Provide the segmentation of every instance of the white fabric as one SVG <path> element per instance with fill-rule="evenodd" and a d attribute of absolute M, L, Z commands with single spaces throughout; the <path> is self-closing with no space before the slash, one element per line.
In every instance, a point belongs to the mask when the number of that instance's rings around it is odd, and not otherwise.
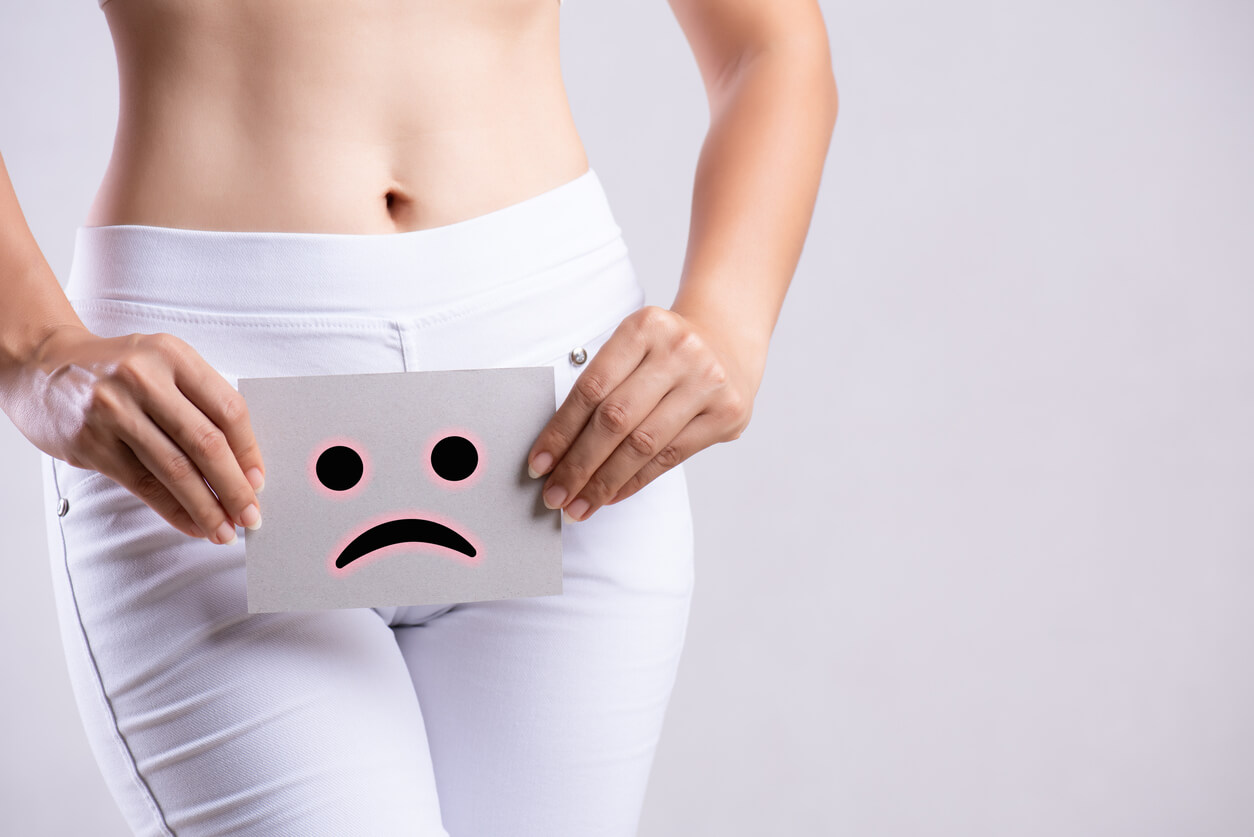
<path fill-rule="evenodd" d="M 139 835 L 434 835 L 438 837 L 628 837 L 634 834 L 684 641 L 694 578 L 691 514 L 683 465 L 669 471 L 634 496 L 562 528 L 564 589 L 561 595 L 442 605 L 248 615 L 244 591 L 244 540 L 227 547 L 185 537 L 108 477 L 44 456 L 44 502 L 60 626 L 75 695 L 96 758 L 131 828 Z M 567 356 L 578 345 L 593 357 L 621 320 L 645 300 L 595 174 L 581 178 L 499 212 L 440 228 L 383 236 L 193 231 L 137 226 L 79 228 L 68 292 L 88 327 L 101 335 L 164 331 L 183 337 L 226 377 L 547 364 L 556 368 L 555 396 L 563 401 L 581 370 Z"/>

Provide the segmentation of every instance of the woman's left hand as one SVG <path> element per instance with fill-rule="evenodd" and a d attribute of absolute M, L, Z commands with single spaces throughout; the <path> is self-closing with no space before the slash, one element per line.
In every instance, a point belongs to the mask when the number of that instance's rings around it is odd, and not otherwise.
<path fill-rule="evenodd" d="M 746 350 L 734 340 L 669 309 L 647 304 L 624 319 L 581 372 L 565 400 L 538 436 L 527 458 L 531 477 L 551 472 L 541 494 L 549 509 L 564 508 L 569 520 L 584 520 L 602 506 L 628 498 L 661 474 L 712 444 L 738 439 L 748 424 L 762 369 L 741 355 Z"/>

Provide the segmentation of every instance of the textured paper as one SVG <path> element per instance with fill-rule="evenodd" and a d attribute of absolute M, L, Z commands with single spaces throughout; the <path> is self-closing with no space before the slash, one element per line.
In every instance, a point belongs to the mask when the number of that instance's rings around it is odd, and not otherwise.
<path fill-rule="evenodd" d="M 244 378 L 238 380 L 266 466 L 266 483 L 261 494 L 263 526 L 245 532 L 248 612 L 433 604 L 561 594 L 561 511 L 546 509 L 541 498 L 542 481 L 528 477 L 526 455 L 555 410 L 555 373 L 551 366 L 344 375 Z"/>

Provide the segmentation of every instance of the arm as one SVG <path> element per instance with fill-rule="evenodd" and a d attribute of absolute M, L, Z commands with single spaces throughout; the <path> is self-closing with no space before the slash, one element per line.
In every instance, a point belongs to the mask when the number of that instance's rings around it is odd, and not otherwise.
<path fill-rule="evenodd" d="M 1 154 L 0 156 L 0 300 L 4 300 L 0 307 L 0 406 L 7 414 L 12 412 L 7 396 L 17 366 L 32 354 L 48 335 L 62 326 L 85 328 L 60 287 L 53 272 L 38 246 L 20 207 Z"/>
<path fill-rule="evenodd" d="M 816 0 L 670 0 L 671 6 L 694 51 L 706 89 L 711 118 L 696 170 L 688 246 L 678 292 L 670 309 L 721 337 L 751 376 L 755 394 L 765 367 L 768 344 L 806 238 L 838 109 L 838 96 L 824 23 Z"/>
<path fill-rule="evenodd" d="M 241 395 L 191 347 L 171 334 L 135 334 L 104 338 L 92 334 L 77 315 L 34 239 L 0 158 L 0 406 L 24 436 L 44 452 L 71 465 L 99 471 L 134 493 L 178 530 L 194 537 L 210 537 L 217 544 L 234 543 L 236 524 L 255 528 L 261 524 L 256 492 L 264 482 L 264 467 Z"/>
<path fill-rule="evenodd" d="M 647 305 L 627 316 L 586 367 L 527 455 L 531 476 L 549 475 L 541 491 L 546 507 L 563 509 L 569 520 L 582 521 L 602 506 L 619 502 L 706 446 L 739 438 L 748 423 L 765 366 L 768 344 L 806 236 L 838 108 L 826 32 L 816 0 L 669 0 L 694 51 L 710 102 L 711 124 L 698 162 L 689 239 L 680 288 L 670 310 Z"/>

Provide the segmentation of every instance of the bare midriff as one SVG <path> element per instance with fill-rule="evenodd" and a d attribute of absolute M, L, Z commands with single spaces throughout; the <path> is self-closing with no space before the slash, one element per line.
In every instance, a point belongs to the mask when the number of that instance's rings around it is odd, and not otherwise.
<path fill-rule="evenodd" d="M 206 230 L 381 234 L 443 226 L 487 213 L 572 181 L 588 170 L 588 160 L 575 127 L 560 70 L 558 0 L 110 0 L 103 7 L 119 58 L 120 112 L 111 158 L 84 225 L 135 224 Z"/>

